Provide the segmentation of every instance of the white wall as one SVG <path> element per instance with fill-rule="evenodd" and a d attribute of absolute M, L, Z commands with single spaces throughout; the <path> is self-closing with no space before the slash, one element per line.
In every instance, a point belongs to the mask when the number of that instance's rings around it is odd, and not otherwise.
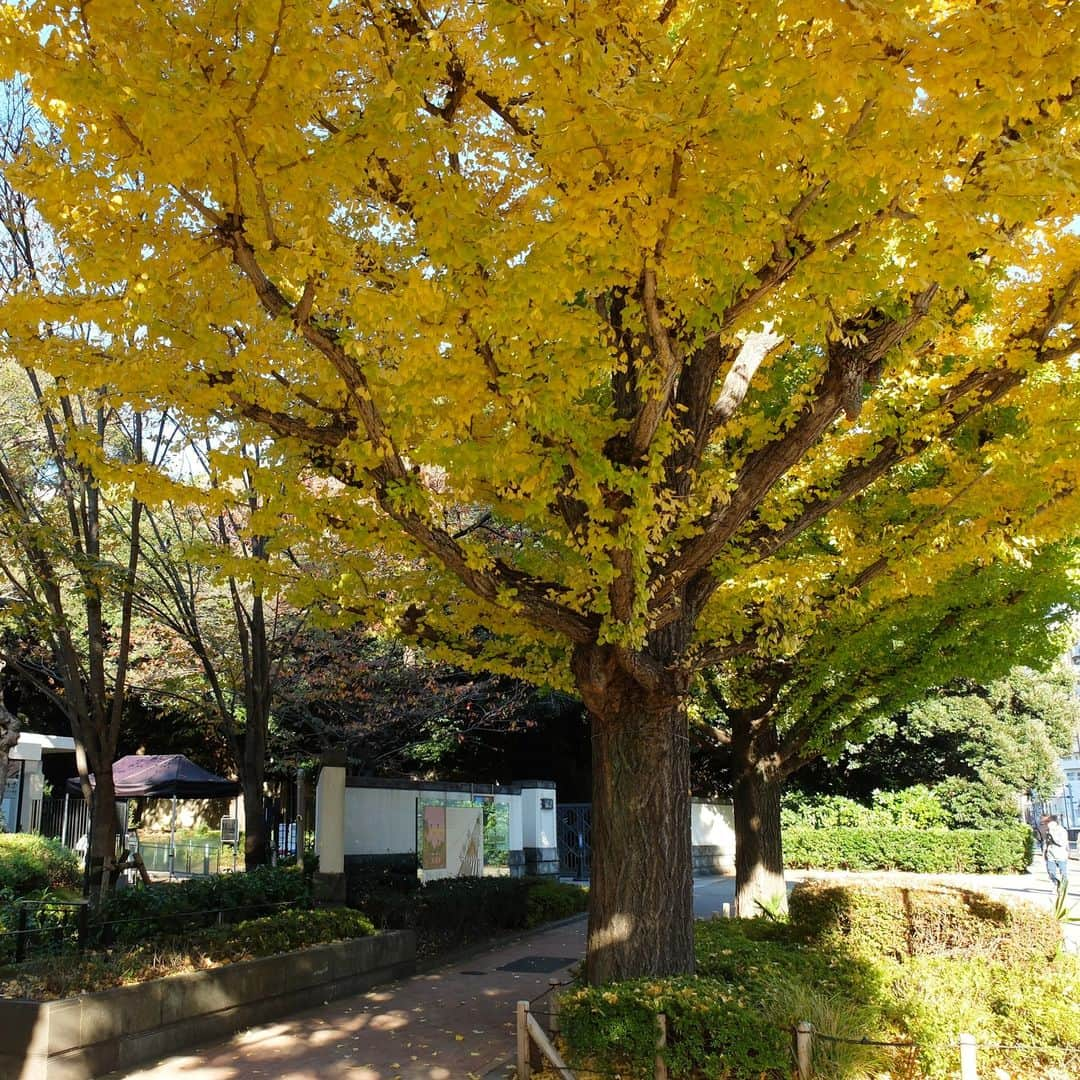
<path fill-rule="evenodd" d="M 440 793 L 386 788 L 360 788 L 348 787 L 345 794 L 345 855 L 374 855 L 416 853 L 417 799 L 419 795 L 434 797 Z"/>
<path fill-rule="evenodd" d="M 692 799 L 691 811 L 692 845 L 697 846 L 712 846 L 720 849 L 720 854 L 730 854 L 733 860 L 735 851 L 735 840 L 733 810 L 731 803 Z"/>
<path fill-rule="evenodd" d="M 520 851 L 523 846 L 522 802 L 520 796 L 505 794 L 495 794 L 495 803 L 509 806 L 509 821 L 508 846 L 510 851 Z"/>

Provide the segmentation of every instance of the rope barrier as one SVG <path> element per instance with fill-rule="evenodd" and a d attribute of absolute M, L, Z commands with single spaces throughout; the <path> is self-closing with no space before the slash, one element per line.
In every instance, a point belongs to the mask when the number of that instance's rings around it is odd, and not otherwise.
<path fill-rule="evenodd" d="M 833 1035 L 819 1031 L 815 1028 L 812 1033 L 814 1038 L 830 1042 L 851 1045 L 859 1045 L 892 1048 L 916 1048 L 919 1044 L 912 1041 L 886 1041 L 872 1040 L 865 1037 L 857 1039 Z M 788 1031 L 792 1034 L 796 1034 L 796 1030 L 793 1026 Z"/>
<path fill-rule="evenodd" d="M 1064 1044 L 1054 1045 L 973 1043 L 978 1050 L 989 1051 L 1005 1051 L 1038 1053 L 1071 1054 L 1080 1053 L 1080 1044 Z M 850 1045 L 861 1045 L 879 1047 L 917 1049 L 924 1045 L 913 1041 L 886 1041 L 872 1040 L 864 1037 L 857 1039 L 830 1034 L 814 1028 L 812 1032 L 814 1039 Z M 795 1035 L 798 1030 L 794 1027 L 785 1029 L 790 1034 Z"/>

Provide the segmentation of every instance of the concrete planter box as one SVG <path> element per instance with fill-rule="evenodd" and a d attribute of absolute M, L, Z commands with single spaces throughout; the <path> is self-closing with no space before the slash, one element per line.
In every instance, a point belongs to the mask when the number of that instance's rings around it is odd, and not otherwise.
<path fill-rule="evenodd" d="M 0 999 L 0 1077 L 16 1080 L 84 1080 L 153 1060 L 190 1046 L 218 1040 L 238 1030 L 311 1007 L 312 1003 L 348 996 L 415 971 L 415 937 L 411 931 L 400 931 L 313 947 L 281 955 L 240 962 L 205 971 L 170 976 L 127 987 L 50 1002 Z"/>

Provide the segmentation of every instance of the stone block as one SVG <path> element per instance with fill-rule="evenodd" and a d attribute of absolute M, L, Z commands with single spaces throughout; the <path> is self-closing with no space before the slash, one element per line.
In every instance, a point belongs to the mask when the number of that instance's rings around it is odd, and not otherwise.
<path fill-rule="evenodd" d="M 283 978 L 283 990 L 288 991 L 300 990 L 318 985 L 333 977 L 334 946 L 324 946 L 296 951 L 280 959 L 280 974 Z"/>
<path fill-rule="evenodd" d="M 82 998 L 72 998 L 49 1003 L 48 1040 L 48 1053 L 53 1054 L 60 1053 L 82 1045 Z"/>

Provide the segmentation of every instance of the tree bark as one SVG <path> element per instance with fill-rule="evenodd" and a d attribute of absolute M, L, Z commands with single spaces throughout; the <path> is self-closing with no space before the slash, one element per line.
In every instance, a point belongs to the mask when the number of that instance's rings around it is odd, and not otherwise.
<path fill-rule="evenodd" d="M 691 973 L 693 969 L 693 889 L 690 827 L 688 727 L 683 697 L 651 694 L 622 673 L 582 690 L 592 718 L 593 801 L 592 806 L 592 851 L 586 972 L 591 985 L 632 977 Z"/>
<path fill-rule="evenodd" d="M 95 904 L 109 891 L 110 879 L 105 870 L 106 860 L 112 860 L 116 853 L 116 831 L 115 788 L 112 770 L 112 756 L 106 760 L 95 762 L 89 859 L 91 903 Z"/>
<path fill-rule="evenodd" d="M 251 772 L 245 771 L 242 782 L 242 795 L 245 817 L 244 858 L 245 870 L 252 870 L 269 862 L 269 845 L 264 811 L 263 770 L 260 768 Z"/>
<path fill-rule="evenodd" d="M 8 774 L 10 753 L 18 743 L 20 732 L 20 723 L 18 717 L 8 711 L 3 703 L 2 696 L 0 696 L 0 793 L 2 793 Z M 7 828 L 13 828 L 15 823 L 7 823 Z M 4 666 L 0 662 L 0 670 Z"/>
<path fill-rule="evenodd" d="M 736 847 L 736 914 L 742 918 L 754 917 L 766 910 L 786 911 L 787 897 L 783 863 L 781 824 L 781 798 L 783 775 L 779 761 L 779 740 L 775 725 L 770 719 L 752 726 L 732 716 L 735 774 L 733 801 Z"/>

